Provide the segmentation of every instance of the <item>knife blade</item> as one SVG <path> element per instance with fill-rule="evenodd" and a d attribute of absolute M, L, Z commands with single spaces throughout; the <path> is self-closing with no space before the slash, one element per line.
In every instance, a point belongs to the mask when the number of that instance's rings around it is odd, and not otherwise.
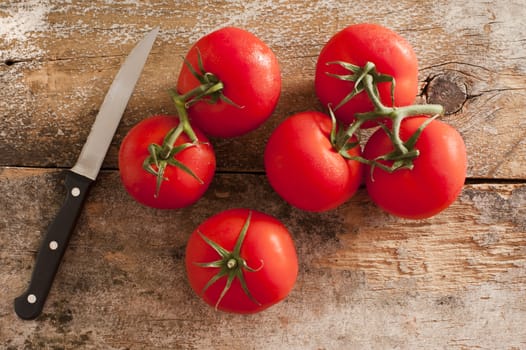
<path fill-rule="evenodd" d="M 102 103 L 86 141 L 74 166 L 66 172 L 65 179 L 66 197 L 56 216 L 48 228 L 40 247 L 29 284 L 25 292 L 14 300 L 14 308 L 16 313 L 20 318 L 28 320 L 38 317 L 41 313 L 62 259 L 90 188 L 92 184 L 96 179 L 125 109 L 145 64 L 159 30 L 158 26 L 148 33 L 132 50 L 116 75 Z"/>

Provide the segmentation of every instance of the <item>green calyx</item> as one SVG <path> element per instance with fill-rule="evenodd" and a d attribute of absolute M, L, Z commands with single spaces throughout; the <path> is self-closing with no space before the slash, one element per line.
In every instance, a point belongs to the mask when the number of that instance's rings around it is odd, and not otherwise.
<path fill-rule="evenodd" d="M 156 191 L 154 195 L 156 198 L 159 194 L 162 182 L 168 180 L 164 175 L 165 171 L 168 166 L 174 166 L 179 168 L 193 177 L 197 181 L 202 184 L 203 182 L 194 172 L 183 163 L 176 159 L 176 155 L 184 150 L 197 144 L 197 137 L 191 141 L 174 147 L 175 142 L 183 133 L 192 134 L 194 131 L 188 132 L 188 124 L 180 123 L 176 128 L 172 128 L 165 137 L 162 145 L 154 144 L 150 144 L 148 148 L 149 156 L 143 161 L 143 169 L 156 176 Z"/>
<path fill-rule="evenodd" d="M 415 148 L 416 143 L 424 128 L 433 120 L 444 113 L 444 108 L 440 105 L 429 104 L 394 107 L 395 78 L 391 76 L 379 73 L 373 62 L 368 62 L 362 67 L 339 61 L 326 63 L 329 64 L 337 64 L 349 71 L 347 75 L 327 74 L 337 79 L 354 83 L 354 88 L 334 109 L 329 105 L 329 112 L 333 122 L 333 128 L 331 134 L 331 142 L 333 146 L 343 157 L 371 165 L 371 174 L 376 166 L 388 172 L 393 172 L 399 169 L 413 169 L 413 160 L 419 156 L 419 151 Z M 349 156 L 348 151 L 359 144 L 359 137 L 358 132 L 361 126 L 367 121 L 376 121 L 381 128 L 386 132 L 392 142 L 393 148 L 391 152 L 370 160 L 361 157 Z M 355 121 L 349 125 L 346 129 L 337 123 L 334 112 L 357 95 L 363 92 L 367 94 L 374 107 L 372 111 L 355 114 Z M 403 119 L 409 117 L 419 115 L 432 115 L 405 143 L 400 136 L 400 127 Z M 393 107 L 385 106 L 381 101 L 378 87 L 378 83 L 391 83 L 391 102 Z M 390 128 L 385 124 L 385 120 L 390 120 Z M 391 165 L 387 165 L 381 161 L 388 161 Z M 355 135 L 356 139 L 352 140 Z"/>
<path fill-rule="evenodd" d="M 195 69 L 188 60 L 185 60 L 185 64 L 195 78 L 199 81 L 201 85 L 187 93 L 181 96 L 184 101 L 187 108 L 203 99 L 212 104 L 216 103 L 220 100 L 224 102 L 239 108 L 244 108 L 238 105 L 226 96 L 223 93 L 224 86 L 221 80 L 217 76 L 210 72 L 207 72 L 204 67 L 199 49 L 197 49 L 197 58 L 198 70 Z"/>
<path fill-rule="evenodd" d="M 211 278 L 203 288 L 202 294 L 212 285 L 222 278 L 226 276 L 226 283 L 215 305 L 216 309 L 228 291 L 231 287 L 234 280 L 238 279 L 244 292 L 256 305 L 261 305 L 252 295 L 247 286 L 244 276 L 244 271 L 252 272 L 256 272 L 261 270 L 263 266 L 263 261 L 261 261 L 261 266 L 256 269 L 249 267 L 245 259 L 240 254 L 241 248 L 249 227 L 252 213 L 250 212 L 241 230 L 233 250 L 229 251 L 207 237 L 199 231 L 198 232 L 204 241 L 218 253 L 219 259 L 211 262 L 195 263 L 198 266 L 205 268 L 214 268 L 219 269 L 218 273 Z"/>
<path fill-rule="evenodd" d="M 376 69 L 376 67 L 373 62 L 368 62 L 362 67 L 342 61 L 336 61 L 332 62 L 328 62 L 327 65 L 334 64 L 339 65 L 351 73 L 347 75 L 340 75 L 329 73 L 326 74 L 340 80 L 352 82 L 354 83 L 354 88 L 335 108 L 335 110 L 339 108 L 353 98 L 353 97 L 366 90 L 366 77 L 369 77 L 375 84 L 371 88 L 376 90 L 372 99 L 379 95 L 376 84 L 383 82 L 387 82 L 391 83 L 391 91 L 392 103 L 394 106 L 394 99 L 395 79 L 391 76 L 379 73 Z"/>

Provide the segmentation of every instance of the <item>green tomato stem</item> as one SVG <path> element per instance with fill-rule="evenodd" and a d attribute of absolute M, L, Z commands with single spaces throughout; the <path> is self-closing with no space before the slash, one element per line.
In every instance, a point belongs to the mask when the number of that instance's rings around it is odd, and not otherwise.
<path fill-rule="evenodd" d="M 235 258 L 231 258 L 227 261 L 226 265 L 228 269 L 234 269 L 237 265 L 238 267 L 238 263 L 236 259 Z"/>
<path fill-rule="evenodd" d="M 198 140 L 196 135 L 191 125 L 188 114 L 187 109 L 187 99 L 191 96 L 189 93 L 182 95 L 177 94 L 174 90 L 170 89 L 169 92 L 170 96 L 171 96 L 175 106 L 179 120 L 178 128 L 180 127 L 182 131 L 188 136 L 191 142 L 196 143 Z M 170 140 L 171 144 L 173 145 L 177 138 Z M 196 93 L 198 89 L 195 89 L 190 92 Z"/>
<path fill-rule="evenodd" d="M 365 91 L 373 104 L 375 108 L 374 111 L 376 115 L 387 116 L 392 112 L 392 108 L 384 106 L 380 99 L 379 92 L 378 94 L 377 86 L 372 75 L 368 74 L 363 78 Z"/>

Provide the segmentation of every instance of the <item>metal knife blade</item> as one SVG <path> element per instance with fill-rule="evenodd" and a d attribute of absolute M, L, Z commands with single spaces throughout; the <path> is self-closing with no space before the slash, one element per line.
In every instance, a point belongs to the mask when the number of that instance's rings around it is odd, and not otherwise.
<path fill-rule="evenodd" d="M 86 142 L 74 167 L 66 173 L 65 184 L 67 195 L 65 200 L 56 217 L 51 223 L 39 249 L 32 275 L 27 290 L 14 300 L 14 308 L 17 315 L 23 319 L 33 319 L 40 315 L 72 233 L 90 188 L 97 176 L 129 99 L 138 80 L 158 32 L 160 28 L 155 28 L 144 37 L 130 53 L 117 74 L 102 104 Z"/>
<path fill-rule="evenodd" d="M 101 167 L 107 151 L 110 145 L 128 101 L 140 76 L 141 72 L 158 32 L 159 28 L 155 28 L 142 39 L 131 52 L 123 64 L 110 87 L 100 108 L 94 123 L 77 161 L 71 171 L 89 178 L 95 180 Z"/>

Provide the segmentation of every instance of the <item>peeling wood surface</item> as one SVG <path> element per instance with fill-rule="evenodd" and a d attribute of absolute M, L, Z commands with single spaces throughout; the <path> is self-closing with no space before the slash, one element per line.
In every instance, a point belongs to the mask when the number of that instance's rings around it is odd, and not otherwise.
<path fill-rule="evenodd" d="M 468 185 L 452 207 L 429 221 L 405 222 L 389 217 L 374 206 L 363 191 L 338 210 L 323 214 L 308 214 L 294 209 L 282 202 L 267 184 L 264 175 L 224 174 L 216 178 L 209 192 L 196 206 L 178 211 L 162 212 L 142 207 L 131 201 L 120 185 L 118 172 L 104 171 L 93 191 L 68 250 L 42 317 L 30 322 L 18 320 L 12 311 L 12 298 L 25 288 L 41 235 L 62 199 L 61 172 L 52 170 L 7 168 L 2 173 L 0 190 L 8 195 L 2 202 L 2 263 L 1 305 L 1 336 L 13 349 L 24 345 L 74 348 L 156 349 L 177 348 L 187 349 L 306 348 L 312 349 L 417 348 L 454 348 L 521 349 L 525 347 L 526 286 L 526 184 Z M 295 288 L 285 301 L 260 314 L 240 316 L 216 312 L 196 298 L 185 280 L 183 256 L 185 242 L 190 232 L 205 218 L 231 204 L 261 210 L 281 218 L 292 231 L 300 259 L 300 274 Z"/>
<path fill-rule="evenodd" d="M 522 0 L 493 4 L 474 0 L 467 4 L 460 1 L 404 1 L 395 3 L 379 1 L 353 1 L 352 5 L 329 1 L 304 3 L 300 1 L 271 2 L 244 1 L 203 3 L 181 2 L 176 7 L 169 1 L 140 2 L 122 1 L 111 5 L 109 1 L 93 1 L 88 5 L 80 1 L 28 2 L 9 1 L 0 6 L 0 18 L 3 29 L 0 63 L 0 101 L 3 120 L 2 137 L 6 140 L 0 144 L 0 164 L 42 167 L 69 167 L 73 163 L 95 117 L 98 107 L 123 59 L 136 42 L 147 30 L 159 24 L 161 32 L 107 158 L 106 167 L 116 169 L 118 144 L 130 127 L 151 113 L 175 112 L 165 90 L 174 86 L 184 54 L 195 40 L 213 30 L 226 25 L 235 25 L 248 29 L 265 41 L 276 52 L 282 68 L 283 90 L 279 105 L 272 119 L 259 131 L 238 139 L 216 142 L 220 170 L 263 171 L 260 149 L 273 128 L 290 113 L 308 109 L 322 109 L 313 94 L 313 77 L 316 58 L 323 45 L 335 32 L 352 23 L 372 20 L 400 32 L 414 47 L 419 59 L 422 100 L 443 103 L 450 114 L 445 120 L 459 128 L 465 138 L 470 156 L 469 176 L 480 178 L 522 178 L 526 172 L 526 121 L 518 117 L 526 108 L 526 49 L 522 21 L 526 11 Z M 386 16 L 375 15 L 385 8 Z"/>
<path fill-rule="evenodd" d="M 498 2 L 472 1 L 354 1 L 348 4 L 329 1 L 217 1 L 213 2 L 173 1 L 5 1 L 0 4 L 0 260 L 0 349 L 494 349 L 526 349 L 526 118 L 526 36 L 523 31 L 526 8 L 521 1 Z M 272 191 L 264 176 L 262 154 L 265 142 L 275 125 L 294 112 L 321 108 L 314 95 L 312 82 L 317 54 L 330 36 L 350 23 L 373 21 L 398 31 L 412 43 L 420 61 L 421 101 L 444 104 L 448 113 L 443 119 L 458 128 L 466 141 L 469 159 L 468 181 L 459 199 L 448 210 L 429 220 L 409 221 L 391 217 L 374 206 L 363 189 L 345 205 L 329 213 L 311 214 L 291 208 Z M 260 130 L 233 140 L 213 140 L 220 170 L 205 197 L 192 207 L 176 211 L 159 211 L 143 207 L 131 200 L 120 184 L 116 158 L 121 139 L 136 122 L 151 114 L 175 112 L 165 91 L 174 84 L 186 50 L 202 35 L 226 25 L 236 25 L 254 32 L 274 50 L 281 64 L 283 80 L 282 97 L 272 118 Z M 186 281 L 183 260 L 186 238 L 203 219 L 234 205 L 258 209 L 280 218 L 293 234 L 301 264 L 297 285 L 285 301 L 257 315 L 241 316 L 216 312 L 196 298 Z M 42 316 L 34 321 L 21 321 L 14 315 L 12 301 L 26 288 L 41 238 L 64 198 L 62 169 L 73 165 L 112 79 L 126 55 L 146 31 L 160 24 L 161 31 L 104 164 L 104 169 L 92 191 L 57 276 Z"/>

